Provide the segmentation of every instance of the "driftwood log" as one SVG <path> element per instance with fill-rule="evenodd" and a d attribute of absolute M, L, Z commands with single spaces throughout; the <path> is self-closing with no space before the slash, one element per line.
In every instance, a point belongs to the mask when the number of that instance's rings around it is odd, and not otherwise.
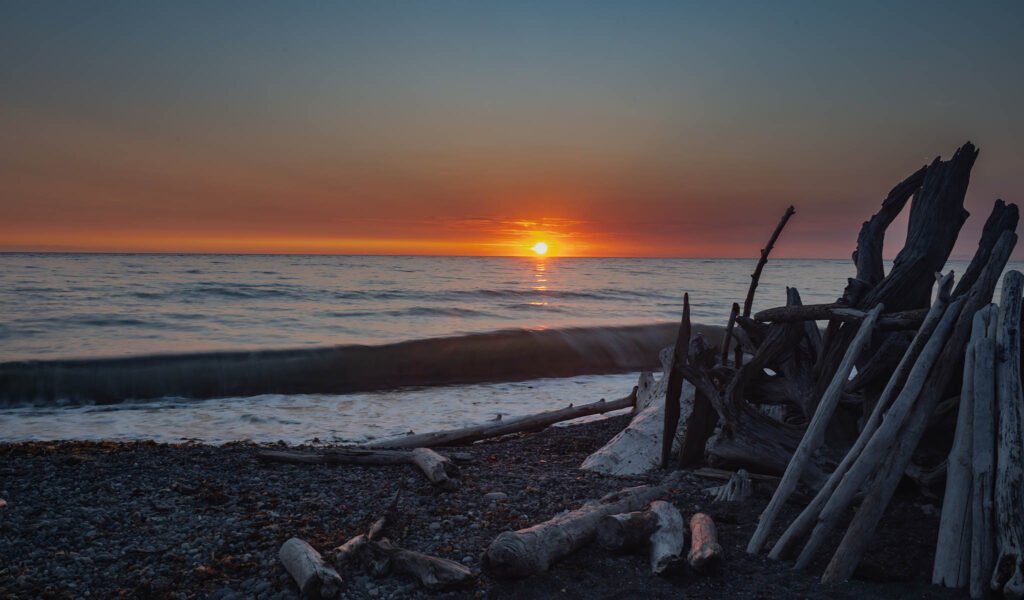
<path fill-rule="evenodd" d="M 343 589 L 343 581 L 335 570 L 324 562 L 319 552 L 303 540 L 293 537 L 286 541 L 279 550 L 279 558 L 287 571 L 297 583 L 304 597 L 315 599 L 330 599 L 339 597 Z"/>
<path fill-rule="evenodd" d="M 1005 274 L 1000 302 L 999 323 L 997 332 L 998 358 L 996 362 L 997 433 L 996 444 L 994 504 L 996 539 L 996 554 L 991 583 L 992 591 L 1002 593 L 1005 598 L 1019 599 L 1024 597 L 1024 398 L 1021 386 L 1021 316 L 1024 275 L 1017 271 L 1010 271 Z"/>
<path fill-rule="evenodd" d="M 687 558 L 690 568 L 699 573 L 707 572 L 716 569 L 721 560 L 722 548 L 718 540 L 717 529 L 711 517 L 704 513 L 695 513 L 690 520 L 690 526 L 692 542 Z"/>
<path fill-rule="evenodd" d="M 662 573 L 678 561 L 682 556 L 686 543 L 686 530 L 683 518 L 679 510 L 675 506 L 668 502 L 658 500 L 651 503 L 650 510 L 657 518 L 657 527 L 650 538 L 651 547 L 650 564 L 652 574 L 657 575 Z"/>
<path fill-rule="evenodd" d="M 671 475 L 660 485 L 629 488 L 608 495 L 597 501 L 592 501 L 573 511 L 559 515 L 547 521 L 519 531 L 501 533 L 491 543 L 482 557 L 482 567 L 488 575 L 501 579 L 521 578 L 545 571 L 556 561 L 584 546 L 592 540 L 598 523 L 606 516 L 635 511 L 645 507 L 653 501 L 664 497 L 678 480 L 678 475 Z"/>
<path fill-rule="evenodd" d="M 847 350 L 846 355 L 835 374 L 832 382 L 826 390 L 802 439 L 787 467 L 782 479 L 771 500 L 761 515 L 756 529 L 747 546 L 747 553 L 758 553 L 767 539 L 774 520 L 788 498 L 795 490 L 804 471 L 811 460 L 812 456 L 823 445 L 826 429 L 856 362 L 862 351 L 870 342 L 875 323 L 884 307 L 880 304 L 875 306 L 861 324 L 857 334 Z"/>
<path fill-rule="evenodd" d="M 794 206 L 789 206 L 785 211 L 783 215 L 764 248 L 760 251 L 760 257 L 751 278 L 749 289 L 744 302 L 743 313 L 743 317 L 749 317 L 751 313 L 754 295 L 760 279 L 763 269 L 767 262 L 770 253 L 778 239 L 784 227 L 795 212 Z"/>
<path fill-rule="evenodd" d="M 586 416 L 630 408 L 634 405 L 636 397 L 632 394 L 626 397 L 611 401 L 602 400 L 592 403 L 579 406 L 570 406 L 562 409 L 526 416 L 481 424 L 453 430 L 410 435 L 373 441 L 363 445 L 368 448 L 386 448 L 393 449 L 426 448 L 444 446 L 467 445 L 477 441 L 516 433 L 531 432 L 542 430 L 553 424 Z"/>
<path fill-rule="evenodd" d="M 595 529 L 595 540 L 598 545 L 607 550 L 614 551 L 629 551 L 638 549 L 649 543 L 651 536 L 659 526 L 659 518 L 648 509 L 625 513 L 608 515 L 600 519 Z"/>
<path fill-rule="evenodd" d="M 990 574 L 993 570 L 994 548 L 993 488 L 995 461 L 994 447 L 996 394 L 996 384 L 993 375 L 996 368 L 996 337 L 997 319 L 995 306 L 991 305 L 977 312 L 973 322 L 972 339 L 975 357 L 973 430 L 972 435 L 973 456 L 972 461 L 973 481 L 971 503 L 971 533 L 969 589 L 972 598 L 979 599 L 988 596 Z"/>
<path fill-rule="evenodd" d="M 749 497 L 752 493 L 752 484 L 750 475 L 746 470 L 740 469 L 730 477 L 726 483 L 720 486 L 715 486 L 704 490 L 707 494 L 711 495 L 713 502 L 741 502 Z"/>
<path fill-rule="evenodd" d="M 458 488 L 458 481 L 452 478 L 458 474 L 458 468 L 450 459 L 428 448 L 417 448 L 410 451 L 402 450 L 372 450 L 361 448 L 337 448 L 315 453 L 269 450 L 259 450 L 256 455 L 260 461 L 296 464 L 346 465 L 350 464 L 374 466 L 412 464 L 419 468 L 427 477 L 431 483 L 443 490 L 453 490 Z"/>
<path fill-rule="evenodd" d="M 670 460 L 676 431 L 679 423 L 681 411 L 680 400 L 683 390 L 684 377 L 682 371 L 683 366 L 687 361 L 690 343 L 691 330 L 689 296 L 684 293 L 682 317 L 674 349 L 671 368 L 668 373 L 665 402 L 663 425 L 661 455 L 661 467 L 666 469 Z"/>

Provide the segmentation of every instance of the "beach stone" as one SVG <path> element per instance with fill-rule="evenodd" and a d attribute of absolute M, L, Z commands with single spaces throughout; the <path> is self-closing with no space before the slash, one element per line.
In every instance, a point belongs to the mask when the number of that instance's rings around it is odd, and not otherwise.
<path fill-rule="evenodd" d="M 503 492 L 490 492 L 483 496 L 484 499 L 493 502 L 497 502 L 506 500 L 509 496 Z"/>
<path fill-rule="evenodd" d="M 442 526 L 439 522 L 431 522 L 428 526 L 429 530 L 435 531 L 440 530 Z"/>

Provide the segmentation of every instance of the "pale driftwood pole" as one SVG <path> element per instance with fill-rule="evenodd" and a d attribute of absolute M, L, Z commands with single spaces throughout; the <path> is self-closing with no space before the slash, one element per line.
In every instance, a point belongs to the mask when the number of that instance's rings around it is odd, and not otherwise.
<path fill-rule="evenodd" d="M 950 302 L 937 328 L 926 344 L 905 382 L 903 389 L 886 414 L 881 424 L 822 509 L 810 538 L 797 559 L 796 568 L 802 569 L 807 567 L 829 532 L 833 529 L 858 492 L 870 476 L 876 473 L 879 464 L 887 459 L 905 421 L 914 407 L 916 401 L 958 318 L 963 302 L 962 298 Z"/>
<path fill-rule="evenodd" d="M 880 304 L 872 309 L 867 318 L 863 320 L 854 340 L 848 347 L 844 357 L 827 389 L 821 399 L 799 445 L 788 465 L 781 481 L 768 505 L 760 516 L 758 525 L 747 546 L 747 553 L 758 553 L 765 542 L 777 515 L 788 498 L 796 488 L 806 467 L 812 456 L 824 442 L 825 431 L 841 397 L 843 389 L 863 348 L 870 343 L 871 335 L 876 321 L 884 307 Z"/>
<path fill-rule="evenodd" d="M 849 469 L 855 462 L 881 423 L 884 414 L 889 408 L 904 384 L 924 347 L 938 325 L 948 304 L 953 284 L 953 272 L 951 271 L 938 279 L 936 298 L 917 333 L 888 381 L 855 443 L 811 502 L 790 525 L 776 543 L 769 554 L 770 558 L 781 559 L 795 541 L 807 534 L 813 526 L 822 509 Z"/>
<path fill-rule="evenodd" d="M 989 579 L 992 572 L 994 540 L 992 505 L 993 504 L 995 412 L 995 366 L 996 344 L 994 333 L 997 318 L 994 304 L 976 313 L 973 324 L 972 337 L 975 355 L 972 470 L 973 476 L 971 515 L 972 530 L 969 586 L 971 598 L 979 599 L 988 596 Z"/>
<path fill-rule="evenodd" d="M 953 444 L 947 460 L 947 477 L 933 567 L 932 584 L 953 588 L 962 588 L 968 585 L 970 577 L 971 539 L 971 494 L 973 479 L 974 378 L 975 362 L 974 340 L 967 346 L 960 398 L 958 420 Z"/>
<path fill-rule="evenodd" d="M 760 257 L 754 272 L 751 276 L 751 282 L 744 302 L 743 313 L 743 317 L 749 317 L 751 313 L 754 295 L 759 282 L 760 277 L 769 255 L 782 231 L 790 218 L 795 212 L 794 206 L 789 206 L 784 213 L 780 221 L 771 236 L 766 246 L 761 250 Z"/>
<path fill-rule="evenodd" d="M 683 518 L 679 510 L 671 503 L 659 500 L 651 503 L 650 512 L 656 516 L 658 527 L 650 537 L 651 548 L 650 563 L 652 574 L 660 574 L 680 559 L 685 547 L 685 526 Z"/>
<path fill-rule="evenodd" d="M 635 393 L 623 398 L 610 401 L 603 400 L 579 406 L 572 406 L 552 411 L 495 422 L 480 424 L 459 429 L 410 435 L 373 441 L 363 445 L 368 448 L 408 449 L 456 445 L 468 445 L 479 440 L 515 433 L 541 430 L 555 423 L 595 414 L 599 414 L 632 407 L 636 400 Z"/>
<path fill-rule="evenodd" d="M 1022 287 L 1024 287 L 1024 275 L 1017 271 L 1010 271 L 1005 275 L 1000 302 L 999 326 L 997 335 L 998 357 L 996 364 L 997 405 L 996 412 L 998 416 L 996 446 L 994 506 L 996 545 L 995 569 L 991 579 L 991 589 L 996 592 L 1001 591 L 1006 598 L 1018 599 L 1024 597 L 1024 572 L 1021 565 L 1024 560 L 1024 402 L 1020 380 Z"/>

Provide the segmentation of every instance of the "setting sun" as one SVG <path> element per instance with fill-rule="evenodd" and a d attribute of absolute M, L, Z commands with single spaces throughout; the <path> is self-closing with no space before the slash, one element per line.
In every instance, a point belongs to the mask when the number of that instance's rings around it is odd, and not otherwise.
<path fill-rule="evenodd" d="M 548 251 L 548 244 L 542 241 L 537 243 L 530 249 L 539 256 L 545 255 Z"/>

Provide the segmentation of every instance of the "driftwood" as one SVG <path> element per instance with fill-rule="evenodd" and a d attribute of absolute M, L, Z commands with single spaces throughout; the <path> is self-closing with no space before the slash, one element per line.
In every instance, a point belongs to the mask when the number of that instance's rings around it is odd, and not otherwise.
<path fill-rule="evenodd" d="M 937 376 L 933 369 L 944 346 L 960 315 L 962 301 L 954 300 L 947 307 L 935 331 L 929 339 L 907 377 L 902 390 L 887 411 L 883 420 L 836 488 L 822 509 L 810 538 L 797 560 L 796 569 L 805 568 L 811 561 L 827 535 L 835 526 L 869 477 L 875 473 L 879 464 L 887 460 L 905 422 L 914 408 L 915 401 L 928 380 Z M 907 465 L 903 465 L 899 471 L 900 477 Z"/>
<path fill-rule="evenodd" d="M 953 284 L 953 275 L 950 273 L 939 280 L 937 297 L 924 322 L 894 371 L 865 424 L 857 440 L 811 502 L 790 525 L 776 543 L 769 554 L 770 558 L 779 559 L 786 553 L 793 542 L 807 534 L 816 521 L 821 511 L 850 468 L 859 459 L 862 452 L 882 422 L 883 416 L 890 407 L 900 391 L 929 339 L 941 320 L 948 303 Z"/>
<path fill-rule="evenodd" d="M 481 560 L 484 571 L 492 577 L 505 579 L 525 577 L 545 571 L 556 561 L 582 547 L 592 540 L 598 523 L 605 516 L 634 511 L 644 508 L 651 502 L 665 496 L 678 479 L 678 475 L 671 475 L 660 485 L 629 488 L 608 495 L 597 501 L 588 502 L 578 509 L 557 516 L 547 521 L 519 531 L 501 533 L 492 542 L 486 550 Z"/>
<path fill-rule="evenodd" d="M 740 469 L 730 477 L 726 484 L 705 489 L 705 492 L 712 496 L 712 502 L 740 502 L 748 498 L 752 492 L 752 484 L 750 475 L 746 470 Z"/>
<path fill-rule="evenodd" d="M 603 400 L 579 406 L 570 406 L 565 408 L 511 419 L 481 424 L 453 430 L 416 434 L 373 441 L 363 445 L 368 448 L 383 448 L 394 449 L 425 448 L 445 446 L 468 445 L 480 440 L 517 433 L 538 431 L 556 423 L 590 415 L 600 414 L 632 407 L 636 397 L 632 395 L 612 401 Z"/>
<path fill-rule="evenodd" d="M 979 329 L 976 323 L 972 329 L 972 338 L 966 350 L 957 426 L 952 448 L 948 457 L 946 486 L 943 499 L 939 533 L 933 567 L 932 584 L 953 588 L 966 587 L 969 581 L 971 556 L 971 494 L 973 483 L 972 459 L 973 455 L 975 349 L 977 342 L 974 335 Z"/>
<path fill-rule="evenodd" d="M 651 536 L 659 526 L 658 517 L 648 509 L 625 513 L 608 515 L 599 520 L 595 530 L 595 540 L 598 545 L 607 550 L 614 551 L 625 551 L 634 550 L 648 544 Z"/>
<path fill-rule="evenodd" d="M 711 479 L 730 480 L 737 474 L 732 471 L 710 467 L 703 467 L 698 469 L 693 470 L 692 474 L 698 476 Z M 760 482 L 772 484 L 777 484 L 780 478 L 776 476 L 756 473 L 747 473 L 744 471 L 749 479 Z"/>
<path fill-rule="evenodd" d="M 973 322 L 972 340 L 975 356 L 973 431 L 972 439 L 973 451 L 972 463 L 973 479 L 971 510 L 971 533 L 969 589 L 972 598 L 979 599 L 988 596 L 990 574 L 994 563 L 994 542 L 993 489 L 995 460 L 994 451 L 996 388 L 995 379 L 992 375 L 996 368 L 996 334 L 997 320 L 995 306 L 990 306 L 977 313 Z"/>
<path fill-rule="evenodd" d="M 721 560 L 722 548 L 718 541 L 717 531 L 714 522 L 711 517 L 703 513 L 695 513 L 690 520 L 690 527 L 692 540 L 687 559 L 690 568 L 699 573 L 711 571 L 717 567 Z"/>
<path fill-rule="evenodd" d="M 963 300 L 964 304 L 961 315 L 915 405 L 914 410 L 886 464 L 876 475 L 862 503 L 823 576 L 824 582 L 834 582 L 848 579 L 863 555 L 871 536 L 912 458 L 937 404 L 946 396 L 946 390 L 953 377 L 960 371 L 974 313 L 989 302 L 999 277 L 1017 240 L 1016 234 L 1005 230 L 993 248 L 988 262 L 970 290 L 955 300 Z"/>
<path fill-rule="evenodd" d="M 688 403 L 689 410 L 684 421 L 677 427 L 676 438 L 678 445 L 678 465 L 687 466 L 703 462 L 704 452 L 708 440 L 713 434 L 718 422 L 718 415 L 709 397 L 694 387 L 692 398 Z M 690 364 L 711 368 L 713 359 L 711 348 L 707 346 L 702 335 L 698 334 L 691 339 L 688 360 Z"/>
<path fill-rule="evenodd" d="M 778 307 L 764 310 L 755 314 L 753 319 L 760 322 L 787 323 L 813 321 L 827 321 L 834 320 L 851 323 L 858 323 L 868 317 L 869 311 L 852 308 L 838 303 L 826 304 Z M 882 314 L 877 319 L 877 327 L 881 330 L 915 329 L 919 327 L 928 309 L 914 309 L 906 311 Z"/>
<path fill-rule="evenodd" d="M 650 538 L 651 547 L 650 562 L 652 574 L 657 575 L 662 573 L 680 559 L 683 553 L 686 541 L 684 520 L 678 509 L 670 503 L 658 500 L 651 503 L 650 512 L 655 515 L 657 522 L 657 527 Z"/>
<path fill-rule="evenodd" d="M 279 550 L 279 558 L 287 571 L 297 583 L 304 597 L 316 599 L 326 599 L 339 597 L 343 588 L 342 580 L 336 571 L 324 562 L 319 552 L 303 540 L 293 537 L 286 541 Z"/>
<path fill-rule="evenodd" d="M 373 466 L 411 464 L 417 466 L 435 486 L 445 490 L 452 490 L 458 487 L 458 481 L 451 478 L 458 474 L 458 467 L 448 458 L 428 448 L 416 448 L 412 450 L 375 450 L 360 448 L 339 448 L 313 453 L 289 451 L 259 450 L 256 455 L 259 460 L 266 462 L 275 462 L 295 464 L 314 464 L 337 465 L 353 464 Z"/>
<path fill-rule="evenodd" d="M 673 444 L 681 413 L 680 400 L 683 389 L 684 378 L 682 372 L 682 367 L 687 361 L 689 351 L 691 331 L 689 297 L 684 292 L 682 317 L 673 353 L 672 366 L 668 374 L 664 413 L 661 454 L 661 468 L 667 468 L 671 456 Z"/>
<path fill-rule="evenodd" d="M 784 213 L 778 224 L 765 247 L 761 250 L 759 259 L 754 272 L 751 276 L 751 281 L 746 298 L 744 302 L 743 313 L 743 317 L 749 317 L 751 313 L 754 295 L 759 282 L 760 277 L 769 255 L 783 229 L 788 221 L 795 212 L 794 206 L 789 206 Z"/>
<path fill-rule="evenodd" d="M 723 365 L 728 365 L 730 344 L 732 343 L 733 333 L 737 318 L 740 312 L 739 304 L 734 302 L 731 309 L 723 340 L 720 362 Z M 737 355 L 737 359 L 734 364 L 738 367 L 741 364 L 742 352 L 737 345 L 736 351 Z"/>
<path fill-rule="evenodd" d="M 997 401 L 996 412 L 998 416 L 996 444 L 994 507 L 996 538 L 995 568 L 991 580 L 991 589 L 1007 598 L 1018 599 L 1024 597 L 1024 399 L 1021 387 L 1021 320 L 1023 276 L 1019 271 L 1009 271 L 1005 276 L 1001 295 L 997 343 L 998 351 L 996 366 Z"/>
<path fill-rule="evenodd" d="M 760 516 L 758 525 L 747 547 L 747 553 L 758 553 L 765 542 L 776 517 L 786 501 L 796 488 L 798 483 L 812 456 L 824 444 L 825 431 L 841 396 L 842 391 L 861 352 L 870 342 L 872 331 L 883 306 L 879 303 L 863 321 L 857 334 L 847 350 L 846 354 L 833 379 L 818 405 L 815 413 L 789 463 L 781 481 L 768 505 Z"/>

